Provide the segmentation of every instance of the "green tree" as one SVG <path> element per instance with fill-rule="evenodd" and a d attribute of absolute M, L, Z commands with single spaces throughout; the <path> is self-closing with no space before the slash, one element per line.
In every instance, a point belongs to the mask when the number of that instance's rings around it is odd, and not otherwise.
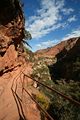
<path fill-rule="evenodd" d="M 25 30 L 24 29 L 24 34 L 25 36 L 23 40 L 23 43 L 29 46 L 30 47 L 32 47 L 28 44 L 27 40 L 31 40 L 32 38 L 32 37 L 29 31 Z"/>
<path fill-rule="evenodd" d="M 25 30 L 24 29 L 25 38 L 23 39 L 30 40 L 32 39 L 32 37 L 29 31 Z"/>

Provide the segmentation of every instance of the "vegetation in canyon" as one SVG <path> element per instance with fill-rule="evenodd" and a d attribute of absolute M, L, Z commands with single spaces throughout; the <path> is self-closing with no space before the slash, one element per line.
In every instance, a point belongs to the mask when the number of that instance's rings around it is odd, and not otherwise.
<path fill-rule="evenodd" d="M 28 30 L 27 32 L 24 27 L 24 21 L 25 23 L 22 7 L 19 0 L 1 0 L 0 3 L 0 107 L 0 119 L 9 120 L 25 120 L 25 115 L 30 120 L 34 119 L 41 120 L 39 119 L 45 120 L 45 116 L 43 113 L 31 99 L 29 96 L 24 93 L 23 92 L 23 84 L 25 84 L 26 88 L 30 93 L 38 102 L 41 106 L 43 108 L 52 116 L 54 120 L 80 120 L 80 106 L 76 105 L 75 105 L 71 102 L 65 99 L 56 93 L 49 90 L 38 83 L 34 82 L 25 75 L 26 74 L 31 75 L 32 78 L 37 80 L 44 84 L 49 86 L 49 87 L 57 90 L 62 93 L 79 102 L 80 102 L 80 38 L 73 38 L 69 40 L 61 42 L 61 43 L 53 47 L 43 50 L 38 51 L 34 53 L 26 47 L 24 46 L 28 45 L 30 48 L 30 46 L 26 40 L 30 40 L 32 37 Z M 21 74 L 21 73 L 24 67 L 24 72 L 25 74 Z M 30 104 L 25 104 L 25 102 L 28 103 L 28 99 Z M 27 82 L 29 82 L 29 85 L 27 85 Z M 13 83 L 14 85 L 13 89 L 12 90 Z M 41 115 L 40 117 L 40 113 L 41 111 Z M 22 112 L 25 111 L 27 112 Z"/>
<path fill-rule="evenodd" d="M 48 64 L 48 60 L 43 57 L 40 58 L 40 55 L 39 57 L 35 63 L 33 67 L 33 72 L 32 76 L 40 81 L 45 84 L 50 86 L 51 88 L 55 88 L 57 90 L 61 92 L 65 95 L 69 96 L 69 97 L 74 99 L 78 101 L 80 101 L 80 67 L 80 56 L 79 52 L 80 50 L 79 46 L 80 38 L 79 38 L 75 45 L 74 45 L 67 50 L 67 48 L 65 53 L 65 49 L 64 49 L 56 55 L 56 62 L 52 62 Z M 49 104 L 46 110 L 48 111 L 50 115 L 55 119 L 53 120 L 79 120 L 80 118 L 80 107 L 63 98 L 54 92 L 52 92 L 49 90 L 40 85 L 38 85 L 38 89 L 41 93 L 46 95 L 49 99 Z M 55 61 L 55 58 L 52 59 L 50 60 Z M 42 100 L 37 99 L 40 101 Z M 68 47 L 70 46 L 66 46 Z"/>

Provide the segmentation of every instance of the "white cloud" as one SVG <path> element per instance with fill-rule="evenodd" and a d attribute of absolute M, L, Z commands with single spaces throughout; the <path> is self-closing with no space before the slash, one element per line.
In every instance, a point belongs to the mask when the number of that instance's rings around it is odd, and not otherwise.
<path fill-rule="evenodd" d="M 28 19 L 28 23 L 26 20 L 27 23 L 26 24 L 27 31 L 28 29 L 32 35 L 33 38 L 38 38 L 43 36 L 47 34 L 51 31 L 56 29 L 61 26 L 60 25 L 59 23 L 58 25 L 58 21 L 61 20 L 61 16 L 59 14 L 60 9 L 62 9 L 64 4 L 64 0 L 59 1 L 55 2 L 55 0 L 41 0 L 41 9 L 38 9 L 36 13 L 36 16 L 32 16 Z"/>
<path fill-rule="evenodd" d="M 64 8 L 64 2 L 65 4 L 64 0 L 40 0 L 40 8 L 35 11 L 35 15 L 30 17 L 26 20 L 26 25 L 25 25 L 27 30 L 30 31 L 30 32 L 32 36 L 32 38 L 33 38 L 37 39 L 42 37 L 51 32 L 52 31 L 53 31 L 61 27 L 62 28 L 63 28 L 69 25 L 69 23 L 76 20 L 76 18 L 74 15 L 73 17 L 68 19 L 68 21 L 63 21 L 61 24 L 60 22 L 63 18 L 63 17 L 60 13 L 61 10 L 63 13 L 63 14 L 68 15 L 74 11 L 72 8 Z"/>
<path fill-rule="evenodd" d="M 71 17 L 68 19 L 68 23 L 69 21 L 70 23 L 77 20 L 76 16 L 75 15 Z"/>
<path fill-rule="evenodd" d="M 45 42 L 41 42 L 40 44 L 36 44 L 35 46 L 35 50 L 43 49 L 54 46 L 55 45 L 61 42 L 62 41 L 68 40 L 68 39 L 76 37 L 80 37 L 80 28 L 79 28 L 75 30 L 74 30 L 69 34 L 68 34 L 61 40 L 56 39 L 54 40 L 48 40 Z"/>
<path fill-rule="evenodd" d="M 67 40 L 71 38 L 78 37 L 80 37 L 80 28 L 79 28 L 75 30 L 74 30 L 69 34 L 66 35 L 62 40 L 62 41 Z"/>
<path fill-rule="evenodd" d="M 74 9 L 70 8 L 64 8 L 60 11 L 62 11 L 64 15 L 68 15 L 72 13 L 73 11 L 74 13 Z"/>
<path fill-rule="evenodd" d="M 44 49 L 52 46 L 58 43 L 60 41 L 56 40 L 47 40 L 46 42 L 42 42 L 39 44 L 38 44 L 35 46 L 36 50 L 39 49 Z"/>

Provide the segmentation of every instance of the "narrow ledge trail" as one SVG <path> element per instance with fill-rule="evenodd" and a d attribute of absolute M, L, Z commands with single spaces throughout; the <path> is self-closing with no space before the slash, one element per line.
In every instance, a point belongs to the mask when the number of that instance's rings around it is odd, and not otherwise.
<path fill-rule="evenodd" d="M 30 81 L 31 83 L 31 79 L 25 78 L 24 77 L 21 73 L 21 72 L 23 69 L 23 68 L 25 69 L 24 72 L 29 75 L 31 73 L 31 69 L 32 69 L 30 65 L 29 64 L 25 65 L 27 67 L 25 68 L 24 66 L 18 67 L 20 68 L 15 68 L 12 72 L 6 73 L 0 78 L 0 120 L 41 120 L 40 116 L 40 112 L 37 107 L 37 106 L 34 101 L 30 98 L 30 96 L 24 92 L 22 94 L 22 80 L 24 79 L 26 89 L 27 87 L 27 80 L 29 84 Z M 30 92 L 29 89 L 28 91 Z"/>

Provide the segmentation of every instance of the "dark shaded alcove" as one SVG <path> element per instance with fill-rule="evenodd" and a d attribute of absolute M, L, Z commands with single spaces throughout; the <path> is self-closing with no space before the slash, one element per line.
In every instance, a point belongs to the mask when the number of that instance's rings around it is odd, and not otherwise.
<path fill-rule="evenodd" d="M 0 24 L 5 25 L 14 19 L 17 15 L 17 14 L 19 11 L 20 6 L 18 0 L 0 0 Z"/>

